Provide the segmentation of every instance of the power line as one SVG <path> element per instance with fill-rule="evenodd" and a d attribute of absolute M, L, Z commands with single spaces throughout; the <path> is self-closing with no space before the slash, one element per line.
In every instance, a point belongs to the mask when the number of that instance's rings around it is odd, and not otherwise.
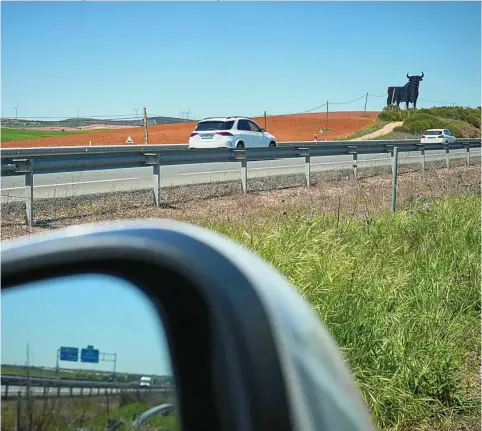
<path fill-rule="evenodd" d="M 344 104 L 348 104 L 353 103 L 366 97 L 366 94 L 364 94 L 364 95 L 356 99 L 346 102 L 328 102 L 331 104 L 339 105 Z"/>

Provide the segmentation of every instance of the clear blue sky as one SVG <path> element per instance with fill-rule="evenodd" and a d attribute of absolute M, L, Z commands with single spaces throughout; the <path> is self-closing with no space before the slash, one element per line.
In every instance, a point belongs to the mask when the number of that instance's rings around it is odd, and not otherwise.
<path fill-rule="evenodd" d="M 12 364 L 25 365 L 27 358 L 27 346 L 30 342 L 30 363 L 39 366 L 55 367 L 57 350 L 60 346 L 85 348 L 90 345 L 104 353 L 117 353 L 117 371 L 163 375 L 171 374 L 170 356 L 164 331 L 157 314 L 151 303 L 143 293 L 126 281 L 109 276 L 92 274 L 35 283 L 25 289 L 2 292 L 1 341 L 2 364 Z M 113 362 L 90 364 L 61 361 L 60 366 L 64 368 L 91 369 L 109 371 L 113 371 Z"/>
<path fill-rule="evenodd" d="M 215 115 L 258 115 L 264 111 L 273 114 L 305 111 L 329 101 L 340 102 L 352 100 L 364 94 L 385 95 L 389 85 L 404 85 L 407 73 L 418 74 L 423 70 L 425 78 L 420 87 L 420 107 L 434 105 L 426 100 L 478 106 L 481 98 L 481 4 L 477 2 L 201 2 L 66 2 L 62 3 L 2 2 L 2 87 L 1 104 L 3 116 L 15 116 L 14 107 L 19 106 L 18 116 L 66 116 L 87 115 L 134 114 L 133 108 L 147 107 L 149 114 L 179 116 L 180 109 L 192 111 L 191 118 Z M 369 98 L 368 110 L 382 110 L 386 98 Z M 354 110 L 363 109 L 364 100 L 348 105 L 332 105 L 333 109 Z"/>

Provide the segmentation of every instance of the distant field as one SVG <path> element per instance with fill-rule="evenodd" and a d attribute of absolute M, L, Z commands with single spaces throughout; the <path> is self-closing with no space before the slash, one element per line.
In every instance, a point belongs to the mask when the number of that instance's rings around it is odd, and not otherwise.
<path fill-rule="evenodd" d="M 106 129 L 83 130 L 69 131 L 53 131 L 55 130 L 47 131 L 42 130 L 20 129 L 14 129 L 2 127 L 1 130 L 1 142 L 17 141 L 34 139 L 44 137 L 52 137 L 57 136 L 70 135 L 82 133 L 89 133 L 99 131 L 105 131 Z"/>
<path fill-rule="evenodd" d="M 270 116 L 267 117 L 266 130 L 274 135 L 279 142 L 286 141 L 313 141 L 314 134 L 318 134 L 318 139 L 333 139 L 337 137 L 349 135 L 374 122 L 379 112 L 367 112 L 365 117 L 361 111 L 329 112 L 328 127 L 329 131 L 324 133 L 322 138 L 318 130 L 326 127 L 326 113 L 312 113 Z M 48 137 L 44 135 L 26 139 L 21 143 L 21 147 L 38 147 L 77 146 L 88 145 L 90 139 L 93 145 L 119 145 L 124 143 L 129 135 L 136 144 L 144 143 L 144 131 L 142 127 L 131 127 L 133 128 L 116 129 L 93 134 L 77 134 L 73 136 L 65 136 L 53 135 Z M 186 144 L 196 124 L 191 123 L 183 123 L 156 125 L 149 126 L 148 137 L 150 144 Z M 20 146 L 15 142 L 5 142 L 2 136 L 2 148 L 10 148 Z M 262 127 L 264 127 L 264 118 L 260 117 L 252 118 Z"/>

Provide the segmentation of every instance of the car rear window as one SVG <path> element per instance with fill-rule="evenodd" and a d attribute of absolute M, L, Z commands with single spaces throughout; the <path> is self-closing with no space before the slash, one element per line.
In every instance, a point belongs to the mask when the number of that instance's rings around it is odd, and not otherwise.
<path fill-rule="evenodd" d="M 428 130 L 430 131 L 426 131 L 425 130 L 424 135 L 428 136 L 426 135 L 441 135 L 442 133 L 442 131 L 440 130 Z"/>
<path fill-rule="evenodd" d="M 233 127 L 234 123 L 234 121 L 204 121 L 199 123 L 195 129 L 197 131 L 219 130 L 229 130 Z"/>

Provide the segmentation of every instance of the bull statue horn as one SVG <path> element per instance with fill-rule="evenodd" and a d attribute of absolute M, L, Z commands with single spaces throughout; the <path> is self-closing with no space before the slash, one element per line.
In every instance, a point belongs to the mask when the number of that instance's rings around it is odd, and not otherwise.
<path fill-rule="evenodd" d="M 407 78 L 410 79 L 410 77 L 408 73 L 407 74 Z"/>
<path fill-rule="evenodd" d="M 424 77 L 424 73 L 422 71 L 421 76 L 422 79 Z"/>

